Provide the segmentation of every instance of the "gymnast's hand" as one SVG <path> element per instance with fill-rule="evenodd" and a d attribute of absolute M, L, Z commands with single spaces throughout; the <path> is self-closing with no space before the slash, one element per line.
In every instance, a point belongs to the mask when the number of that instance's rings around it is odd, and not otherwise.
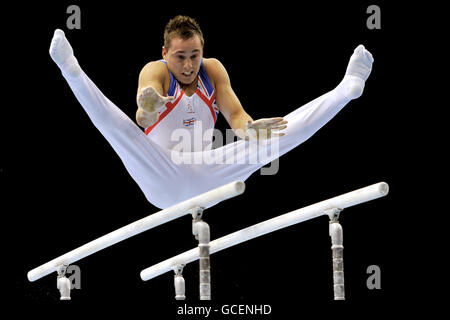
<path fill-rule="evenodd" d="M 286 121 L 281 117 L 276 117 L 274 118 L 265 118 L 253 121 L 249 120 L 246 125 L 247 139 L 257 139 L 262 140 L 269 139 L 273 137 L 281 137 L 285 135 L 285 133 L 280 133 L 277 131 L 287 128 L 288 121 Z"/>
<path fill-rule="evenodd" d="M 148 127 L 152 125 L 157 121 L 159 117 L 158 113 L 162 110 L 166 103 L 170 102 L 175 98 L 170 96 L 166 97 L 161 96 L 153 87 L 149 86 L 148 87 L 142 88 L 139 93 L 137 99 L 138 108 L 137 119 L 138 124 L 143 127 Z"/>

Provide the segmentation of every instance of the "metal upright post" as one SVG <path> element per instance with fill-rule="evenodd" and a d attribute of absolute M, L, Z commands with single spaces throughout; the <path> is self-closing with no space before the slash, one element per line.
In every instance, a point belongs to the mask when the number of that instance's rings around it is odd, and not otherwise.
<path fill-rule="evenodd" d="M 186 296 L 185 295 L 185 281 L 182 275 L 183 270 L 184 266 L 183 264 L 179 264 L 173 267 L 173 269 L 175 273 L 174 278 L 175 294 L 175 299 L 178 300 L 185 300 Z"/>
<path fill-rule="evenodd" d="M 331 238 L 332 246 L 331 245 L 332 253 L 333 274 L 334 292 L 334 300 L 345 300 L 344 273 L 343 250 L 343 230 L 341 226 L 338 221 L 340 212 L 343 210 L 339 208 L 333 208 L 326 213 L 330 216 L 329 229 L 329 234 Z"/>
<path fill-rule="evenodd" d="M 211 289 L 210 266 L 210 229 L 208 224 L 201 219 L 202 218 L 203 208 L 198 207 L 191 210 L 192 216 L 193 216 L 192 229 L 193 234 L 199 242 L 199 265 L 200 277 L 199 275 L 200 283 L 200 300 L 211 300 Z"/>
<path fill-rule="evenodd" d="M 65 276 L 66 272 L 68 266 L 66 265 L 59 265 L 56 270 L 58 274 L 57 279 L 57 288 L 60 292 L 61 295 L 60 300 L 71 300 L 70 294 L 71 288 L 71 281 Z"/>

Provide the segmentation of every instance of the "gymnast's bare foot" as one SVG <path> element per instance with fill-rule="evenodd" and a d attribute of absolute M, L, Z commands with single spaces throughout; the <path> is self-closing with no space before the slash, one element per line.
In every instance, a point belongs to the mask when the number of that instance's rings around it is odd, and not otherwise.
<path fill-rule="evenodd" d="M 341 82 L 338 87 L 345 96 L 350 100 L 355 99 L 361 96 L 364 90 L 365 82 L 369 76 L 371 72 L 372 68 L 372 64 L 374 60 L 371 54 L 363 45 L 359 45 L 354 51 L 350 59 L 344 78 Z"/>
<path fill-rule="evenodd" d="M 73 54 L 73 50 L 70 44 L 66 38 L 64 33 L 61 29 L 56 29 L 53 36 L 50 47 L 49 52 L 51 57 L 65 75 L 72 77 L 77 77 L 81 73 L 81 69 L 78 64 L 77 60 Z"/>

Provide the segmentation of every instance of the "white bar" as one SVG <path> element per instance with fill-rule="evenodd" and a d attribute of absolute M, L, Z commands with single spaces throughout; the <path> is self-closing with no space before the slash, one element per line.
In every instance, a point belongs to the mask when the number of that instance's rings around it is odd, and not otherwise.
<path fill-rule="evenodd" d="M 284 228 L 325 214 L 325 211 L 334 208 L 339 208 L 343 209 L 349 207 L 382 197 L 388 194 L 389 188 L 387 183 L 381 182 L 324 201 L 284 214 L 230 234 L 210 242 L 210 254 L 211 254 L 254 238 Z M 171 270 L 174 265 L 179 264 L 187 264 L 196 260 L 199 258 L 199 249 L 195 248 L 150 267 L 141 271 L 140 275 L 142 280 L 146 281 Z"/>
<path fill-rule="evenodd" d="M 56 270 L 57 267 L 64 264 L 68 265 L 85 257 L 133 236 L 180 217 L 187 214 L 190 209 L 197 207 L 208 208 L 224 200 L 234 197 L 243 193 L 245 189 L 245 184 L 241 181 L 236 181 L 215 189 L 214 189 L 195 197 L 155 213 L 135 222 L 125 226 L 69 252 L 28 272 L 27 276 L 29 281 L 34 281 L 43 277 Z"/>

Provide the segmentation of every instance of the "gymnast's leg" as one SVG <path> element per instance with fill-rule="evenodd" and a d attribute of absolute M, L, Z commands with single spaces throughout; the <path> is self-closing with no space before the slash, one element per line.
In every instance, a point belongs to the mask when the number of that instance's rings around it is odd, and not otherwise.
<path fill-rule="evenodd" d="M 372 69 L 373 57 L 361 44 L 354 51 L 351 57 L 344 77 L 337 87 L 287 115 L 284 119 L 288 121 L 287 128 L 283 131 L 285 135 L 279 138 L 270 139 L 266 141 L 252 142 L 242 140 L 226 145 L 218 150 L 206 151 L 214 154 L 236 154 L 245 160 L 243 164 L 236 163 L 230 164 L 216 163 L 193 166 L 193 170 L 197 170 L 199 174 L 203 173 L 207 177 L 214 177 L 214 179 L 207 179 L 208 188 L 215 187 L 215 183 L 221 184 L 238 179 L 245 180 L 254 172 L 304 142 L 320 129 L 338 113 L 348 102 L 361 96 L 367 79 Z M 255 149 L 267 151 L 264 157 L 258 157 L 258 162 L 250 161 L 250 157 L 254 155 Z M 274 139 L 278 139 L 278 147 L 275 151 L 272 143 Z"/>
<path fill-rule="evenodd" d="M 286 136 L 290 136 L 287 140 L 293 140 L 288 143 L 280 141 L 283 145 L 297 142 L 301 143 L 310 137 L 322 127 L 330 120 L 346 105 L 352 100 L 358 98 L 362 95 L 365 83 L 371 72 L 372 64 L 374 60 L 371 54 L 360 44 L 354 51 L 351 57 L 344 77 L 337 87 L 294 111 L 283 118 L 290 123 L 285 131 Z"/>
<path fill-rule="evenodd" d="M 158 207 L 164 207 L 173 193 L 175 185 L 171 182 L 177 181 L 178 168 L 171 162 L 169 151 L 159 146 L 149 139 L 133 121 L 107 98 L 101 92 L 82 70 L 73 54 L 73 50 L 62 31 L 57 29 L 51 42 L 50 55 L 61 70 L 71 89 L 93 123 L 107 140 L 119 156 L 129 173 L 141 188 L 148 200 Z"/>

